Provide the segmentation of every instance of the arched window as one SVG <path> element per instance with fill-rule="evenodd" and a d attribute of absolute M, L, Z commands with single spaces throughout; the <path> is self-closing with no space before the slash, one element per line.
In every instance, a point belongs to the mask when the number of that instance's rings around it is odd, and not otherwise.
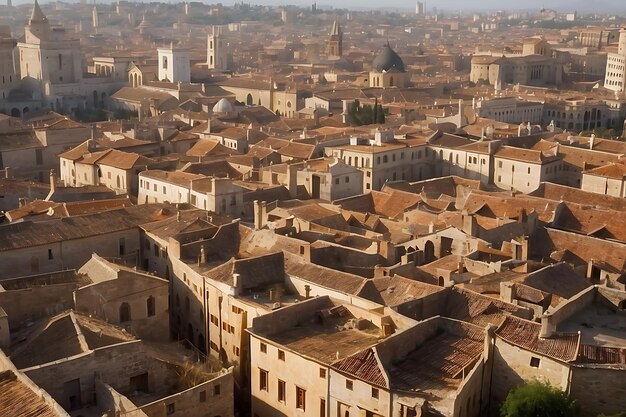
<path fill-rule="evenodd" d="M 123 302 L 120 306 L 119 314 L 121 323 L 130 321 L 131 319 L 131 309 L 129 304 L 125 302 Z"/>
<path fill-rule="evenodd" d="M 146 302 L 147 311 L 147 315 L 148 317 L 155 316 L 155 299 L 153 296 L 149 296 Z"/>
<path fill-rule="evenodd" d="M 248 94 L 246 100 L 246 104 L 249 106 L 253 105 L 253 98 L 251 94 Z"/>

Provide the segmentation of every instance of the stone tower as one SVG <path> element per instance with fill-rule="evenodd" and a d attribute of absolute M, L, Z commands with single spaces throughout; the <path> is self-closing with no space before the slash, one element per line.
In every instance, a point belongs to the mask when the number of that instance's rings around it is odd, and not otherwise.
<path fill-rule="evenodd" d="M 186 83 L 190 82 L 190 77 L 191 73 L 190 66 L 190 54 L 189 50 L 181 48 L 176 48 L 172 45 L 167 48 L 158 48 L 158 77 L 160 81 L 168 81 L 173 83 L 182 82 Z"/>
<path fill-rule="evenodd" d="M 213 26 L 211 34 L 208 35 L 207 50 L 207 63 L 209 69 L 226 70 L 228 69 L 228 54 L 222 38 L 222 28 Z"/>
<path fill-rule="evenodd" d="M 343 49 L 343 35 L 340 24 L 336 21 L 334 21 L 330 34 L 328 44 L 328 54 L 329 58 L 338 58 L 342 57 Z"/>
<path fill-rule="evenodd" d="M 607 61 L 605 77 L 604 87 L 617 93 L 622 93 L 626 91 L 626 28 L 622 28 L 620 31 L 620 35 L 618 45 L 618 53 L 607 53 Z"/>
<path fill-rule="evenodd" d="M 99 28 L 99 20 L 98 11 L 96 6 L 95 5 L 92 11 L 92 20 L 93 28 L 95 29 Z"/>

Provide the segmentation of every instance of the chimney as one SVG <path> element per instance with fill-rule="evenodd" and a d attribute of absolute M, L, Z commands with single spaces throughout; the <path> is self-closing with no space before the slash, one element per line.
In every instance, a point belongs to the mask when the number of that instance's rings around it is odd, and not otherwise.
<path fill-rule="evenodd" d="M 490 323 L 486 325 L 485 331 L 484 346 L 484 350 L 483 355 L 486 362 L 490 359 L 492 355 L 492 351 L 494 344 L 494 338 L 496 326 Z"/>
<path fill-rule="evenodd" d="M 200 266 L 207 263 L 207 258 L 205 249 L 203 245 L 202 245 L 200 249 L 199 262 L 198 266 Z"/>
<path fill-rule="evenodd" d="M 305 298 L 308 299 L 310 298 L 311 289 L 310 285 L 306 284 L 304 287 L 305 293 Z"/>
<path fill-rule="evenodd" d="M 291 198 L 297 198 L 297 175 L 298 171 L 294 164 L 290 164 L 287 168 L 288 177 L 287 180 L 287 187 Z"/>
<path fill-rule="evenodd" d="M 236 273 L 233 273 L 233 286 L 235 289 L 235 295 L 238 295 L 240 291 L 241 281 L 240 274 Z"/>
<path fill-rule="evenodd" d="M 589 140 L 589 149 L 592 150 L 593 150 L 595 143 L 595 138 L 596 138 L 595 134 L 592 134 Z"/>
<path fill-rule="evenodd" d="M 25 206 L 26 204 L 26 199 L 22 197 L 21 196 L 18 200 L 18 205 L 20 208 Z"/>
<path fill-rule="evenodd" d="M 91 152 L 95 151 L 96 147 L 96 143 L 95 139 L 96 135 L 96 128 L 95 124 L 92 124 L 91 127 L 91 132 L 90 139 L 88 143 L 88 151 Z"/>
<path fill-rule="evenodd" d="M 57 180 L 56 174 L 54 169 L 52 169 L 51 168 L 49 178 L 50 176 L 50 193 L 53 193 L 55 190 L 55 188 Z"/>
<path fill-rule="evenodd" d="M 8 179 L 13 179 L 13 173 L 12 168 L 8 167 L 6 167 L 5 170 L 5 178 Z"/>

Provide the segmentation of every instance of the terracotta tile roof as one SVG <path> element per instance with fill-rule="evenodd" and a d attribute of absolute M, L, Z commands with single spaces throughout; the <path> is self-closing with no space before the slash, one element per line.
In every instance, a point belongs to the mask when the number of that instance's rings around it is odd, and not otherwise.
<path fill-rule="evenodd" d="M 285 254 L 285 271 L 289 274 L 323 287 L 333 289 L 348 294 L 358 294 L 361 290 L 366 281 L 366 279 L 359 276 L 335 270 L 307 262 L 298 256 Z"/>
<path fill-rule="evenodd" d="M 556 359 L 566 362 L 572 362 L 576 360 L 578 347 L 580 340 L 580 335 L 577 333 L 566 333 L 557 335 L 551 338 L 539 338 L 541 324 L 529 321 L 508 315 L 496 331 L 496 334 L 503 339 L 519 347 Z"/>
<path fill-rule="evenodd" d="M 626 349 L 624 348 L 600 346 L 596 345 L 581 344 L 578 357 L 576 361 L 577 363 L 592 364 L 615 364 L 626 365 Z"/>
<path fill-rule="evenodd" d="M 203 157 L 208 156 L 224 156 L 224 157 L 236 154 L 238 154 L 238 152 L 223 145 L 217 140 L 209 139 L 201 139 L 196 142 L 186 153 L 187 156 Z"/>
<path fill-rule="evenodd" d="M 587 170 L 583 172 L 584 174 L 600 176 L 622 180 L 626 179 L 626 165 L 619 163 L 613 163 L 600 167 Z"/>
<path fill-rule="evenodd" d="M 333 367 L 342 372 L 347 373 L 355 377 L 380 387 L 388 388 L 388 384 L 385 376 L 385 372 L 377 358 L 372 347 L 356 354 L 334 363 Z"/>
<path fill-rule="evenodd" d="M 48 124 L 41 128 L 38 128 L 38 130 L 61 130 L 70 129 L 87 128 L 87 126 L 67 118 L 60 120 L 56 121 L 50 124 Z"/>
<path fill-rule="evenodd" d="M 58 155 L 59 158 L 63 158 L 69 160 L 76 161 L 80 159 L 89 152 L 89 141 L 85 141 L 79 145 L 69 150 Z"/>
<path fill-rule="evenodd" d="M 0 410 L 2 410 L 2 415 L 6 417 L 58 417 L 59 415 L 50 404 L 47 404 L 40 394 L 35 392 L 28 386 L 18 379 L 14 373 L 10 370 L 0 372 Z"/>
<path fill-rule="evenodd" d="M 507 146 L 502 146 L 495 154 L 496 158 L 510 159 L 528 163 L 541 164 L 561 159 L 559 157 L 542 152 L 528 149 L 518 148 Z"/>
<path fill-rule="evenodd" d="M 596 207 L 601 207 L 614 210 L 622 211 L 626 211 L 626 199 L 584 191 L 580 189 L 547 182 L 543 182 L 538 189 L 529 194 L 530 195 L 556 201 L 563 201 L 575 203 L 583 205 L 591 204 Z"/>
<path fill-rule="evenodd" d="M 391 387 L 398 389 L 412 391 L 445 390 L 455 390 L 461 382 L 460 376 L 464 369 L 472 365 L 483 352 L 484 333 L 482 329 L 469 325 L 459 325 L 463 332 L 455 334 L 451 332 L 445 331 L 429 339 L 410 353 L 401 361 L 396 363 L 388 370 Z"/>
<path fill-rule="evenodd" d="M 392 277 L 386 277 L 374 278 L 367 281 L 373 283 L 380 296 L 384 305 L 392 307 L 430 295 L 445 290 L 441 287 L 402 277 L 397 274 Z M 358 296 L 363 296 L 361 291 Z"/>
<path fill-rule="evenodd" d="M 9 224 L 0 226 L 0 252 L 48 244 L 56 242 L 82 238 L 131 229 L 139 225 L 166 218 L 174 214 L 173 210 L 168 212 L 166 204 L 150 204 L 148 205 L 132 206 L 100 213 L 77 216 L 34 223 L 29 221 Z"/>

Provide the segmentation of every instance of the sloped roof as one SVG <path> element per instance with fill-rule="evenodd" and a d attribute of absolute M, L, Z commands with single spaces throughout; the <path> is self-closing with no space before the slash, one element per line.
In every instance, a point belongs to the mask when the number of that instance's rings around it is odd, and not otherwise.
<path fill-rule="evenodd" d="M 388 384 L 384 375 L 386 373 L 377 359 L 375 354 L 373 348 L 369 348 L 363 351 L 347 357 L 333 364 L 333 367 L 342 372 L 347 373 L 355 377 L 380 387 L 388 388 Z"/>
<path fill-rule="evenodd" d="M 50 404 L 47 404 L 40 394 L 35 392 L 28 386 L 20 380 L 17 377 L 11 370 L 0 372 L 0 408 L 4 417 L 58 417 L 59 415 Z"/>
<path fill-rule="evenodd" d="M 577 353 L 580 337 L 579 333 L 567 333 L 555 335 L 551 338 L 540 338 L 541 324 L 508 315 L 496 331 L 496 334 L 503 339 L 515 345 L 530 351 L 566 362 L 571 362 L 577 359 Z"/>

